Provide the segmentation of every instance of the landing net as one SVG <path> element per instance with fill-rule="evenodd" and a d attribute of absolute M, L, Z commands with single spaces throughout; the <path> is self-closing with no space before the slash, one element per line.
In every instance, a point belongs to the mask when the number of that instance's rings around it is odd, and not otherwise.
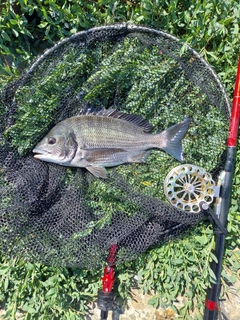
<path fill-rule="evenodd" d="M 201 166 L 216 179 L 224 164 L 230 109 L 228 99 L 219 79 L 207 63 L 191 48 L 185 47 L 174 37 L 164 32 L 129 24 L 118 24 L 91 29 L 78 33 L 60 42 L 40 56 L 18 80 L 4 87 L 0 94 L 0 240 L 1 250 L 8 255 L 46 264 L 86 268 L 98 268 L 107 261 L 108 251 L 113 244 L 117 244 L 116 264 L 134 259 L 147 249 L 173 238 L 199 223 L 203 216 L 202 212 L 180 211 L 167 202 L 164 193 L 164 179 L 169 172 L 180 163 L 163 151 L 154 150 L 148 158 L 146 164 L 127 164 L 108 169 L 108 179 L 97 179 L 84 168 L 70 168 L 34 159 L 32 150 L 54 125 L 67 118 L 79 114 L 86 106 L 118 109 L 127 113 L 140 115 L 152 124 L 156 133 L 182 121 L 185 116 L 191 117 L 192 121 L 188 131 L 182 142 L 186 163 Z"/>

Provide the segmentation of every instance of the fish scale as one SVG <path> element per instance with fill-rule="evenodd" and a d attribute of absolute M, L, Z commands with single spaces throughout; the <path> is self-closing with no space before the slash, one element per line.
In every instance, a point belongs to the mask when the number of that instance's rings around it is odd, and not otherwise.
<path fill-rule="evenodd" d="M 128 125 L 128 122 L 120 119 L 110 118 L 106 118 L 103 116 L 86 116 L 85 119 L 78 119 L 81 121 L 75 121 L 75 124 L 73 127 L 74 130 L 81 130 L 81 134 L 87 146 L 106 147 L 124 147 L 128 146 L 131 148 L 133 145 L 132 141 L 136 139 L 136 133 L 138 133 L 138 138 L 141 138 L 141 141 L 136 141 L 134 147 L 137 145 L 141 145 L 150 137 L 142 134 L 143 130 L 139 127 L 133 124 Z M 73 118 L 71 122 L 75 120 Z"/>

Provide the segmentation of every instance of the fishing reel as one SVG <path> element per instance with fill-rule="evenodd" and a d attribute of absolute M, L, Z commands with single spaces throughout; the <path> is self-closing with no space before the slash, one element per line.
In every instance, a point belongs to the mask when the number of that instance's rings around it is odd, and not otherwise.
<path fill-rule="evenodd" d="M 205 171 L 205 169 L 198 166 L 193 165 L 189 164 L 185 164 L 176 167 L 171 170 L 166 177 L 164 183 L 164 191 L 165 195 L 171 204 L 178 209 L 187 212 L 199 213 L 202 209 L 207 210 L 212 202 L 213 202 L 214 198 L 219 196 L 219 186 L 217 186 L 209 173 Z"/>

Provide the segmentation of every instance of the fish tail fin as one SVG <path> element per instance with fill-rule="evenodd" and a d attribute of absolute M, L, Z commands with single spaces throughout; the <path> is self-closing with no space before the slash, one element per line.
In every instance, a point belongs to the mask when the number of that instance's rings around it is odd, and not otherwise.
<path fill-rule="evenodd" d="M 169 154 L 179 161 L 183 162 L 184 160 L 182 149 L 182 144 L 181 142 L 185 135 L 189 127 L 191 120 L 190 118 L 185 118 L 183 121 L 167 129 L 158 135 L 162 136 L 161 137 L 161 141 L 163 141 L 161 144 L 161 149 L 162 149 Z"/>

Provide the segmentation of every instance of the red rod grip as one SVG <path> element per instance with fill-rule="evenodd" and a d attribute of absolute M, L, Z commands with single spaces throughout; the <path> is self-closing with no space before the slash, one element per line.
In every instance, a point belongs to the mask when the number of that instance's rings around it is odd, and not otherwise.
<path fill-rule="evenodd" d="M 110 247 L 109 251 L 108 262 L 108 267 L 107 265 L 104 269 L 104 274 L 102 278 L 102 287 L 103 292 L 111 292 L 114 284 L 115 279 L 114 276 L 114 268 L 116 260 L 117 246 L 118 245 L 114 244 Z"/>
<path fill-rule="evenodd" d="M 102 279 L 102 287 L 104 292 L 111 292 L 114 284 L 115 279 L 114 276 L 114 268 L 112 267 L 106 266 L 104 270 L 104 275 Z"/>
<path fill-rule="evenodd" d="M 236 79 L 234 94 L 232 106 L 231 117 L 230 121 L 229 134 L 227 142 L 227 146 L 230 147 L 236 147 L 237 143 L 238 135 L 238 130 L 240 114 L 240 56 L 239 58 L 238 65 L 238 69 Z"/>

